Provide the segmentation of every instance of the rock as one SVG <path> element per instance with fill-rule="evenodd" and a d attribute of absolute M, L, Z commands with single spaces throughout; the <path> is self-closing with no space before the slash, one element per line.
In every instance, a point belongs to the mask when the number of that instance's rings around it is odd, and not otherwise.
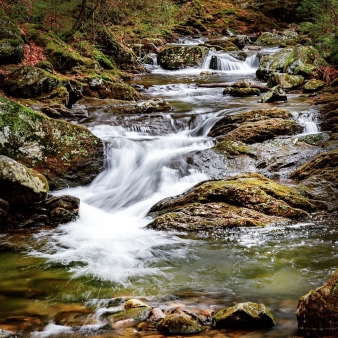
<path fill-rule="evenodd" d="M 300 133 L 303 129 L 295 120 L 291 119 L 292 114 L 286 110 L 276 109 L 268 110 L 260 110 L 231 115 L 227 115 L 216 123 L 211 129 L 208 136 L 218 137 L 220 141 L 226 140 L 239 142 L 238 141 L 251 144 L 252 143 L 261 142 L 282 135 L 292 135 L 296 133 Z"/>
<path fill-rule="evenodd" d="M 235 36 L 229 37 L 228 41 L 230 41 L 240 49 L 243 49 L 246 45 L 247 37 L 243 35 L 239 35 Z"/>
<path fill-rule="evenodd" d="M 320 80 L 314 79 L 310 79 L 312 80 L 307 81 L 304 86 L 304 92 L 315 92 L 321 90 L 324 86 L 325 84 L 326 83 Z"/>
<path fill-rule="evenodd" d="M 158 323 L 156 326 L 157 330 L 166 334 L 188 334 L 199 333 L 202 329 L 200 325 L 189 316 L 183 313 L 175 313 L 169 315 Z"/>
<path fill-rule="evenodd" d="M 139 93 L 132 87 L 126 84 L 122 83 L 103 80 L 104 79 L 97 77 L 93 78 L 88 78 L 87 80 L 89 87 L 86 91 L 84 95 L 91 97 L 96 97 L 102 99 L 114 99 L 121 100 L 138 101 L 144 97 Z"/>
<path fill-rule="evenodd" d="M 241 125 L 245 123 L 249 123 L 259 121 L 276 118 L 288 120 L 289 119 L 293 119 L 293 115 L 288 110 L 276 108 L 259 110 L 254 110 L 247 112 L 238 113 L 232 114 L 228 114 L 218 121 L 211 129 L 208 135 L 212 137 L 223 136 L 228 133 L 237 128 Z"/>
<path fill-rule="evenodd" d="M 291 75 L 284 73 L 274 73 L 269 76 L 268 82 L 268 86 L 271 87 L 278 85 L 283 89 L 294 89 L 299 87 L 303 85 L 304 81 L 304 77 L 300 75 Z"/>
<path fill-rule="evenodd" d="M 161 66 L 165 69 L 171 70 L 175 70 L 184 68 L 189 67 L 194 67 L 201 66 L 205 57 L 207 56 L 209 49 L 205 47 L 199 46 L 170 46 L 164 48 L 158 55 L 158 61 Z"/>
<path fill-rule="evenodd" d="M 151 310 L 148 320 L 151 323 L 156 323 L 165 318 L 165 314 L 163 312 L 160 308 L 155 308 Z"/>
<path fill-rule="evenodd" d="M 285 91 L 278 85 L 277 85 L 273 87 L 257 102 L 264 103 L 266 103 L 282 101 L 285 102 L 287 101 L 287 97 Z"/>
<path fill-rule="evenodd" d="M 257 88 L 247 88 L 231 87 L 227 87 L 229 88 L 225 88 L 223 92 L 223 95 L 228 94 L 234 97 L 242 97 L 255 95 L 259 96 L 261 93 L 259 89 Z"/>
<path fill-rule="evenodd" d="M 115 313 L 107 317 L 107 321 L 115 328 L 115 324 L 120 322 L 127 321 L 134 324 L 135 323 L 139 323 L 146 320 L 149 316 L 150 312 L 150 308 L 148 307 L 138 307 L 134 308 L 131 308 L 121 311 Z"/>
<path fill-rule="evenodd" d="M 140 102 L 135 105 L 135 109 L 137 113 L 148 113 L 153 112 L 168 111 L 172 109 L 172 108 L 169 103 L 165 100 L 161 98 L 154 98 L 147 101 Z"/>
<path fill-rule="evenodd" d="M 8 157 L 0 155 L 0 184 L 1 188 L 0 193 L 0 198 L 8 202 L 11 208 L 17 208 L 26 206 L 46 199 L 49 188 L 47 180 L 44 176 L 37 172 L 28 168 L 14 160 Z M 3 204 L 3 209 L 6 210 L 6 208 Z"/>
<path fill-rule="evenodd" d="M 319 52 L 313 46 L 307 46 L 297 45 L 293 47 L 287 47 L 276 53 L 271 55 L 263 56 L 260 61 L 260 65 L 256 72 L 257 78 L 264 80 L 268 80 L 269 75 L 272 73 L 286 73 L 292 75 L 300 75 L 307 77 L 315 75 L 318 68 L 328 64 L 320 56 Z"/>
<path fill-rule="evenodd" d="M 276 321 L 269 308 L 262 304 L 248 302 L 246 303 L 239 303 L 232 307 L 223 309 L 216 313 L 213 319 L 212 326 L 216 328 L 220 328 L 245 329 L 262 329 L 269 328 L 275 325 Z"/>
<path fill-rule="evenodd" d="M 50 117 L 56 119 L 72 120 L 76 120 L 83 119 L 88 117 L 88 112 L 87 110 L 78 108 L 79 109 L 69 109 L 63 105 L 59 104 L 55 104 L 57 105 L 45 106 L 39 107 L 39 111 L 40 111 Z"/>
<path fill-rule="evenodd" d="M 327 202 L 331 211 L 338 210 L 338 149 L 334 149 L 334 150 L 321 153 L 300 167 L 291 174 L 291 178 L 296 179 L 301 181 L 300 187 L 310 190 L 310 193 L 318 199 Z"/>
<path fill-rule="evenodd" d="M 157 218 L 146 227 L 158 230 L 199 231 L 221 229 L 227 227 L 254 226 L 261 226 L 275 224 L 286 223 L 293 219 L 307 217 L 307 211 L 316 210 L 315 206 L 297 190 L 276 183 L 259 174 L 242 174 L 232 178 L 215 181 L 202 182 L 181 195 L 165 199 L 154 205 L 148 215 Z"/>
<path fill-rule="evenodd" d="M 12 63 L 17 64 L 21 62 L 23 58 L 24 54 L 24 48 L 23 50 L 24 42 L 21 37 L 21 33 L 19 28 L 9 17 L 5 15 L 2 9 L 0 7 L 0 64 L 8 64 Z"/>
<path fill-rule="evenodd" d="M 320 126 L 321 130 L 336 132 L 338 132 L 338 103 L 337 101 L 333 101 L 324 105 L 320 110 L 320 118 L 321 116 L 320 122 Z"/>
<path fill-rule="evenodd" d="M 63 195 L 61 196 L 52 196 L 40 203 L 39 202 L 39 206 L 43 209 L 44 213 L 48 218 L 48 224 L 54 225 L 63 224 L 74 221 L 78 218 L 79 214 L 80 200 L 79 198 L 67 195 Z"/>
<path fill-rule="evenodd" d="M 278 32 L 264 32 L 257 38 L 256 43 L 256 44 L 261 45 L 267 45 L 284 46 L 296 45 L 298 39 L 298 35 L 296 31 L 284 30 L 286 31 Z"/>
<path fill-rule="evenodd" d="M 102 141 L 91 133 L 87 128 L 59 120 L 50 119 L 45 115 L 34 111 L 3 97 L 0 97 L 0 154 L 10 157 L 27 166 L 43 174 L 47 179 L 51 189 L 57 189 L 87 184 L 91 182 L 94 177 L 103 170 L 103 146 Z"/>
<path fill-rule="evenodd" d="M 5 88 L 9 93 L 15 97 L 27 98 L 31 98 L 40 96 L 47 93 L 51 92 L 62 85 L 61 78 L 51 74 L 48 72 L 40 68 L 29 66 L 23 66 L 9 74 L 7 79 L 5 83 Z"/>
<path fill-rule="evenodd" d="M 220 50 L 228 52 L 229 51 L 238 51 L 239 49 L 233 42 L 229 40 L 220 39 L 216 39 L 214 40 L 209 40 L 203 44 L 203 46 L 216 49 L 217 51 L 221 51 Z"/>
<path fill-rule="evenodd" d="M 134 308 L 145 307 L 152 308 L 149 305 L 140 300 L 136 299 L 130 299 L 125 303 L 124 308 L 127 309 Z"/>
<path fill-rule="evenodd" d="M 52 64 L 48 61 L 46 60 L 44 60 L 39 62 L 34 66 L 40 68 L 52 74 L 54 73 L 54 69 Z"/>
<path fill-rule="evenodd" d="M 0 225 L 7 218 L 9 209 L 9 203 L 6 201 L 0 198 Z"/>
<path fill-rule="evenodd" d="M 308 331 L 312 334 L 319 332 L 332 331 L 326 335 L 331 336 L 336 336 L 333 332 L 338 332 L 338 315 L 337 317 L 338 309 L 338 271 L 337 269 L 323 286 L 311 291 L 299 299 L 296 313 L 298 324 L 298 328 L 302 331 Z"/>

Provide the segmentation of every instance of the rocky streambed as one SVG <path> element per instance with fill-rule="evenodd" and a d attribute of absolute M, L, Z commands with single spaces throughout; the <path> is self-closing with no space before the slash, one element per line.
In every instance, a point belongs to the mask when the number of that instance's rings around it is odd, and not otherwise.
<path fill-rule="evenodd" d="M 72 337 L 87 335 L 139 337 L 192 333 L 208 337 L 248 335 L 278 337 L 297 334 L 296 310 L 298 299 L 310 290 L 324 283 L 335 269 L 338 248 L 337 211 L 337 142 L 334 104 L 315 107 L 308 103 L 308 94 L 300 90 L 292 91 L 276 76 L 285 69 L 281 65 L 282 53 L 275 60 L 269 52 L 257 73 L 284 92 L 277 102 L 267 103 L 256 96 L 257 91 L 223 92 L 224 87 L 248 89 L 256 82 L 256 65 L 225 57 L 220 69 L 208 69 L 189 56 L 195 68 L 181 68 L 182 60 L 175 60 L 169 71 L 154 65 L 151 73 L 136 77 L 129 83 L 153 101 L 136 104 L 130 101 L 83 99 L 75 107 L 87 111 L 76 124 L 55 120 L 5 100 L 1 100 L 2 154 L 43 173 L 54 191 L 47 199 L 47 182 L 38 194 L 43 202 L 25 214 L 18 213 L 27 200 L 17 205 L 15 199 L 1 205 L 2 225 L 11 222 L 13 229 L 1 235 L 2 280 L 0 286 L 0 325 L 3 335 L 53 336 Z M 297 67 L 291 61 L 290 53 L 301 55 L 302 49 L 289 48 L 283 52 L 291 69 L 301 71 L 303 80 L 310 74 L 314 67 Z M 306 325 L 305 298 L 297 313 L 306 335 Z M 264 320 L 248 324 L 247 316 L 237 309 L 251 309 L 251 315 Z M 238 324 L 233 313 L 245 320 Z M 329 329 L 322 319 L 320 329 Z M 10 177 L 3 175 L 4 182 L 13 181 Z M 166 50 L 166 64 L 172 62 Z M 222 317 L 225 312 L 231 317 L 227 321 Z M 0 197 L 6 202 L 7 190 Z M 49 228 L 58 222 L 67 224 Z M 32 219 L 24 226 L 22 219 Z"/>

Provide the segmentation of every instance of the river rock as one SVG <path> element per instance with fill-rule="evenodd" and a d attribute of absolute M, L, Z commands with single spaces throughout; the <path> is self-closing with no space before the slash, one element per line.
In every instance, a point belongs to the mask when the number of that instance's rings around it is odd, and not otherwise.
<path fill-rule="evenodd" d="M 277 85 L 273 87 L 257 102 L 264 103 L 276 102 L 281 101 L 286 102 L 287 100 L 287 96 L 285 92 L 280 86 L 281 85 Z"/>
<path fill-rule="evenodd" d="M 278 32 L 277 31 L 271 32 L 264 32 L 260 35 L 256 41 L 256 44 L 261 45 L 266 45 L 285 46 L 295 45 L 298 39 L 298 35 L 296 31 L 288 30 L 284 30 L 286 31 Z"/>
<path fill-rule="evenodd" d="M 54 316 L 53 320 L 56 325 L 60 325 L 80 328 L 81 326 L 88 325 L 96 325 L 100 322 L 96 319 L 94 314 L 89 310 L 84 309 L 84 310 L 63 311 L 59 312 Z"/>
<path fill-rule="evenodd" d="M 0 154 L 10 157 L 27 166 L 43 174 L 47 179 L 51 189 L 58 189 L 73 186 L 82 185 L 90 183 L 95 176 L 103 170 L 103 146 L 102 141 L 91 133 L 87 128 L 69 123 L 64 121 L 51 119 L 44 115 L 27 108 L 6 98 L 2 97 L 0 100 Z"/>
<path fill-rule="evenodd" d="M 305 83 L 304 88 L 304 92 L 315 92 L 320 90 L 324 87 L 325 83 L 326 82 L 316 79 L 311 79 Z"/>
<path fill-rule="evenodd" d="M 33 109 L 39 111 L 40 111 L 50 117 L 55 119 L 72 120 L 76 120 L 83 119 L 88 117 L 88 111 L 84 109 L 78 108 L 76 108 L 70 109 L 65 106 L 61 104 L 53 104 L 55 105 L 35 107 L 38 109 Z"/>
<path fill-rule="evenodd" d="M 327 65 L 326 61 L 320 57 L 319 53 L 313 46 L 309 46 L 295 45 L 297 46 L 284 48 L 275 54 L 263 56 L 260 60 L 260 65 L 256 72 L 257 78 L 267 81 L 270 74 L 273 73 L 287 73 L 291 75 L 300 75 L 307 77 L 315 75 L 319 67 Z"/>
<path fill-rule="evenodd" d="M 308 331 L 312 334 L 320 332 L 331 331 L 332 333 L 327 333 L 327 336 L 335 336 L 338 331 L 338 315 L 337 317 L 338 309 L 338 270 L 336 270 L 325 284 L 321 287 L 316 288 L 300 298 L 298 304 L 296 313 L 298 324 L 298 328 L 303 331 Z"/>
<path fill-rule="evenodd" d="M 0 155 L 0 198 L 8 202 L 11 207 L 23 207 L 46 199 L 49 188 L 47 180 L 42 174 L 30 169 L 14 160 L 6 156 Z"/>
<path fill-rule="evenodd" d="M 205 47 L 201 46 L 170 46 L 164 48 L 158 55 L 158 61 L 161 66 L 165 69 L 171 70 L 175 70 L 184 68 L 189 67 L 194 67 L 201 66 L 205 57 L 207 56 L 209 49 Z"/>
<path fill-rule="evenodd" d="M 122 311 L 119 311 L 107 317 L 107 321 L 114 327 L 116 327 L 117 323 L 124 321 L 126 321 L 133 325 L 133 324 L 138 323 L 144 321 L 149 317 L 151 308 L 147 307 L 138 307 L 134 308 L 130 308 Z"/>
<path fill-rule="evenodd" d="M 329 210 L 338 210 L 338 149 L 334 149 L 334 150 L 321 153 L 303 165 L 291 174 L 291 178 L 302 181 L 300 187 L 305 187 L 309 189 L 311 193 L 319 199 L 327 202 L 329 206 Z"/>
<path fill-rule="evenodd" d="M 300 87 L 304 82 L 304 77 L 300 75 L 290 75 L 286 73 L 274 73 L 269 76 L 268 82 L 268 86 L 271 87 L 278 85 L 283 89 L 294 89 Z"/>
<path fill-rule="evenodd" d="M 262 329 L 269 328 L 275 325 L 276 323 L 275 319 L 270 309 L 263 304 L 260 304 L 248 302 L 246 303 L 239 303 L 232 307 L 223 309 L 217 312 L 214 317 L 212 322 L 212 326 L 216 328 L 220 328 L 245 329 Z"/>
<path fill-rule="evenodd" d="M 145 307 L 152 308 L 149 305 L 138 299 L 130 299 L 125 303 L 124 308 L 127 309 L 134 308 Z"/>
<path fill-rule="evenodd" d="M 220 39 L 216 39 L 214 40 L 210 40 L 204 43 L 203 45 L 209 48 L 213 48 L 219 51 L 221 50 L 224 51 L 228 52 L 229 51 L 238 51 L 239 49 L 233 42 L 229 40 Z"/>
<path fill-rule="evenodd" d="M 212 137 L 222 136 L 228 133 L 237 128 L 241 125 L 245 123 L 249 123 L 259 121 L 276 118 L 288 120 L 289 119 L 293 119 L 293 116 L 290 111 L 284 109 L 276 108 L 254 110 L 246 112 L 228 114 L 219 120 L 211 129 L 208 135 Z"/>
<path fill-rule="evenodd" d="M 278 184 L 259 174 L 242 174 L 232 178 L 215 181 L 202 182 L 181 195 L 164 199 L 153 206 L 148 215 L 157 218 L 146 227 L 161 230 L 198 231 L 221 229 L 226 227 L 257 226 L 286 223 L 293 219 L 300 219 L 308 216 L 307 211 L 316 210 L 315 205 L 301 194 L 298 190 Z"/>
<path fill-rule="evenodd" d="M 324 105 L 320 110 L 320 115 L 321 119 L 320 120 L 320 124 L 321 130 L 327 131 L 331 131 L 335 133 L 338 133 L 338 103 L 337 101 L 333 101 Z"/>
<path fill-rule="evenodd" d="M 224 89 L 223 94 L 224 95 L 228 94 L 234 97 L 241 97 L 257 95 L 258 97 L 261 93 L 260 90 L 257 88 L 245 88 L 233 87 L 229 87 Z"/>
<path fill-rule="evenodd" d="M 169 103 L 165 100 L 161 98 L 154 98 L 147 101 L 140 102 L 135 105 L 135 109 L 137 113 L 148 113 L 153 112 L 168 111 L 172 109 L 172 108 Z"/>
<path fill-rule="evenodd" d="M 200 325 L 188 315 L 184 313 L 174 313 L 167 316 L 156 325 L 157 330 L 166 334 L 188 334 L 199 333 L 202 329 Z"/>
<path fill-rule="evenodd" d="M 29 66 L 23 66 L 9 74 L 5 83 L 5 87 L 8 92 L 15 97 L 30 98 L 37 97 L 50 92 L 63 85 L 60 78 L 40 68 Z"/>
<path fill-rule="evenodd" d="M 3 64 L 15 63 L 16 64 L 21 62 L 23 58 L 24 54 L 24 48 L 23 50 L 24 42 L 22 38 L 19 27 L 7 16 L 6 16 L 0 7 L 0 65 Z"/>

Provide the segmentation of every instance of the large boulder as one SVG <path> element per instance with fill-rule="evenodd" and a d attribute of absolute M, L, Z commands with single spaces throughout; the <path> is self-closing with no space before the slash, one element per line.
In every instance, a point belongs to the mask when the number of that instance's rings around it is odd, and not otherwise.
<path fill-rule="evenodd" d="M 324 152 L 319 154 L 303 165 L 291 174 L 291 178 L 302 181 L 300 187 L 304 187 L 310 190 L 313 195 L 322 200 L 327 201 L 330 210 L 338 210 L 338 148 L 333 150 Z"/>
<path fill-rule="evenodd" d="M 258 110 L 236 114 L 227 115 L 217 122 L 209 132 L 209 136 L 218 137 L 219 140 L 223 140 L 240 141 L 246 143 L 252 143 L 261 142 L 282 135 L 291 135 L 301 132 L 303 128 L 294 120 L 292 115 L 289 111 L 280 109 L 268 109 L 264 110 Z"/>
<path fill-rule="evenodd" d="M 205 47 L 201 46 L 170 46 L 165 48 L 159 53 L 158 58 L 159 64 L 165 69 L 171 70 L 175 70 L 184 68 L 189 67 L 194 67 L 201 66 L 205 57 L 207 56 L 209 49 Z"/>
<path fill-rule="evenodd" d="M 304 77 L 300 75 L 292 75 L 285 73 L 272 73 L 269 77 L 268 82 L 268 86 L 271 87 L 278 85 L 283 89 L 289 89 L 289 90 L 297 88 L 304 84 Z"/>
<path fill-rule="evenodd" d="M 33 170 L 6 156 L 0 155 L 0 198 L 8 202 L 11 207 L 23 207 L 46 199 L 49 188 L 47 180 L 43 175 Z"/>
<path fill-rule="evenodd" d="M 21 62 L 23 58 L 24 54 L 24 50 L 23 48 L 24 42 L 21 36 L 20 30 L 18 26 L 8 17 L 3 13 L 2 9 L 0 9 L 0 65 L 3 64 L 15 63 L 16 64 Z"/>
<path fill-rule="evenodd" d="M 285 31 L 280 32 L 274 31 L 276 32 L 264 32 L 260 35 L 256 41 L 256 44 L 261 45 L 269 45 L 282 46 L 280 45 L 287 46 L 294 45 L 296 44 L 298 39 L 298 35 L 296 31 L 289 30 L 285 30 Z"/>
<path fill-rule="evenodd" d="M 52 119 L 43 114 L 34 111 L 3 97 L 0 100 L 0 154 L 10 157 L 27 166 L 43 174 L 48 180 L 51 189 L 56 189 L 81 185 L 90 183 L 97 174 L 103 170 L 103 146 L 102 141 L 91 133 L 87 128 L 59 120 Z"/>
<path fill-rule="evenodd" d="M 260 304 L 248 302 L 246 303 L 240 303 L 228 308 L 223 309 L 217 312 L 214 317 L 212 322 L 212 326 L 216 328 L 251 329 L 262 329 L 269 328 L 275 325 L 276 323 L 275 319 L 270 309 L 263 304 Z"/>
<path fill-rule="evenodd" d="M 156 219 L 147 227 L 159 230 L 198 231 L 221 229 L 226 227 L 257 226 L 286 223 L 293 219 L 307 218 L 307 212 L 316 209 L 310 200 L 302 196 L 298 190 L 278 184 L 259 174 L 243 174 L 232 178 L 215 181 L 209 181 L 201 183 L 181 195 L 164 199 L 153 206 L 148 214 Z"/>
<path fill-rule="evenodd" d="M 315 332 L 333 331 L 338 332 L 338 270 L 336 270 L 325 284 L 321 287 L 316 288 L 300 298 L 298 304 L 296 313 L 298 324 L 298 328 L 303 331 L 309 331 L 311 335 Z M 332 332 L 332 334 L 326 334 L 329 336 L 337 336 Z"/>
<path fill-rule="evenodd" d="M 9 74 L 5 83 L 5 87 L 7 92 L 11 95 L 15 97 L 24 98 L 31 98 L 40 96 L 47 93 L 51 92 L 59 87 L 63 85 L 61 78 L 52 74 L 51 73 L 40 68 L 29 66 L 23 66 Z"/>
<path fill-rule="evenodd" d="M 313 46 L 307 46 L 297 45 L 293 47 L 287 47 L 276 53 L 271 55 L 267 55 L 261 58 L 260 63 L 260 67 L 257 69 L 256 74 L 259 79 L 268 80 L 269 75 L 272 73 L 286 73 L 294 75 L 302 75 L 307 77 L 315 75 L 318 68 L 327 64 L 325 60 L 321 58 L 319 53 Z"/>

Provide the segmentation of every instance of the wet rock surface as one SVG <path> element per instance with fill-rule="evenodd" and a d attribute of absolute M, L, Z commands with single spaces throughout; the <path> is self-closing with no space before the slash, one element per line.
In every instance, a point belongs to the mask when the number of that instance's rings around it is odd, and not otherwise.
<path fill-rule="evenodd" d="M 10 157 L 27 166 L 43 174 L 47 179 L 51 189 L 59 189 L 68 186 L 75 186 L 88 183 L 103 169 L 103 146 L 102 141 L 92 134 L 89 130 L 84 127 L 75 125 L 59 120 L 50 119 L 45 115 L 36 112 L 12 101 L 4 98 L 0 98 L 0 154 Z"/>
<path fill-rule="evenodd" d="M 213 327 L 218 328 L 226 328 L 249 329 L 260 329 L 269 328 L 275 325 L 276 323 L 274 316 L 272 314 L 270 309 L 263 304 L 260 304 L 248 302 L 246 303 L 239 303 L 232 307 L 223 309 L 217 312 L 214 317 L 212 323 Z"/>
<path fill-rule="evenodd" d="M 337 315 L 338 311 L 338 269 L 331 276 L 327 282 L 322 286 L 310 291 L 310 292 L 300 298 L 298 304 L 296 313 L 298 324 L 298 328 L 302 331 L 308 332 L 312 334 L 320 332 L 329 336 L 336 336 L 338 329 L 338 319 Z"/>
<path fill-rule="evenodd" d="M 293 219 L 299 219 L 308 217 L 307 211 L 315 211 L 317 206 L 295 189 L 281 185 L 258 174 L 245 174 L 223 180 L 215 181 L 207 181 L 198 185 L 179 196 L 165 199 L 154 205 L 150 210 L 149 215 L 157 218 L 147 226 L 159 230 L 172 230 L 197 231 L 227 227 L 250 226 L 262 226 L 270 224 L 279 224 L 286 223 Z"/>

